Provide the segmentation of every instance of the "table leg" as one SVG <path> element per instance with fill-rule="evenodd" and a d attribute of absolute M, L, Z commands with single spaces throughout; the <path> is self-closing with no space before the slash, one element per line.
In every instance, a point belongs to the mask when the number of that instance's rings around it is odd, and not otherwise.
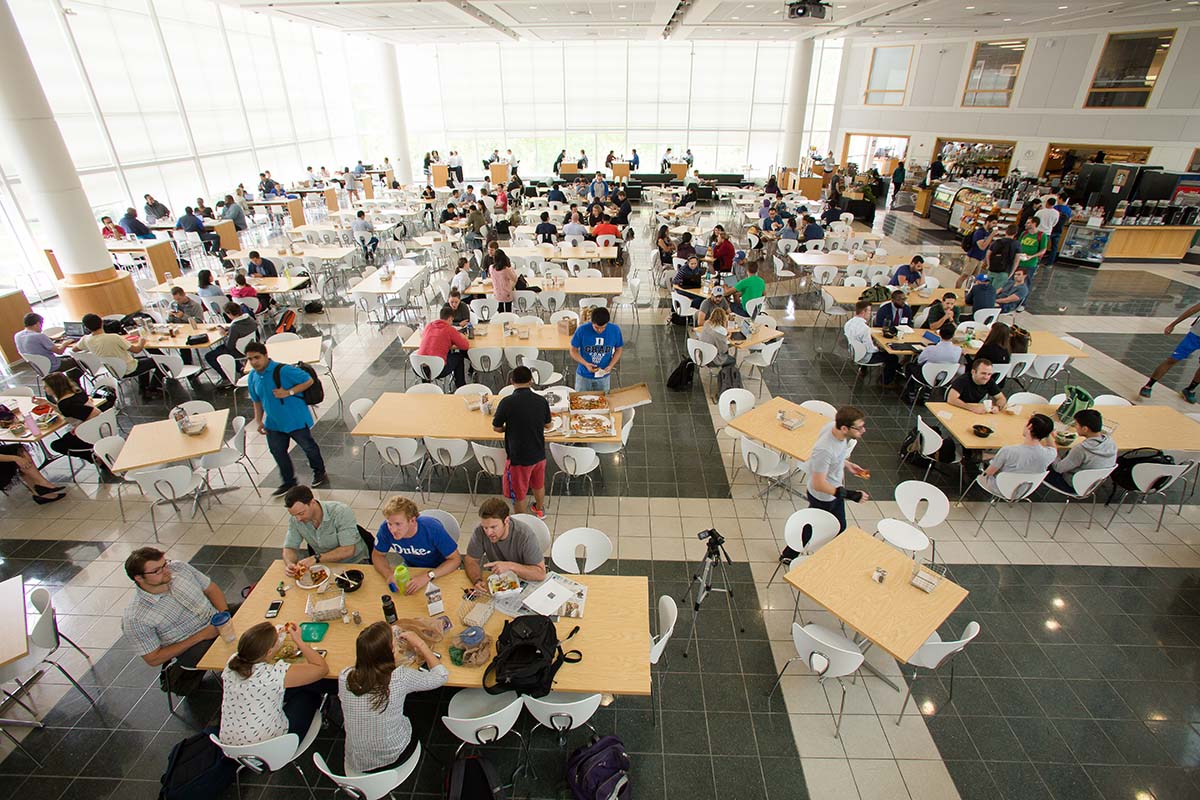
<path fill-rule="evenodd" d="M 899 686 L 868 661 L 864 659 L 862 667 L 896 691 L 900 691 Z M 865 656 L 866 652 L 873 646 L 873 643 L 868 641 L 865 647 L 861 649 Z M 864 641 L 863 637 L 856 635 L 855 640 L 856 643 Z"/>

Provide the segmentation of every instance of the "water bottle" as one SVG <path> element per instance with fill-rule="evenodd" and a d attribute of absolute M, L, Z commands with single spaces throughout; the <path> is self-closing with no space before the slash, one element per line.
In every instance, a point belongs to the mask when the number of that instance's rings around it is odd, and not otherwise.
<path fill-rule="evenodd" d="M 395 623 L 398 618 L 394 604 L 390 595 L 382 595 L 382 607 L 384 619 L 388 624 Z"/>
<path fill-rule="evenodd" d="M 399 592 L 403 593 L 410 578 L 409 572 L 406 564 L 401 563 L 394 569 L 393 582 L 397 585 Z"/>

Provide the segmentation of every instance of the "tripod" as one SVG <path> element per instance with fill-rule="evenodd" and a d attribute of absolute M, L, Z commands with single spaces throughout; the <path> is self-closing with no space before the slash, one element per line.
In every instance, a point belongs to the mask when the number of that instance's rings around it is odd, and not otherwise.
<path fill-rule="evenodd" d="M 687 592 L 680 599 L 680 603 L 684 602 L 689 595 L 693 595 L 693 617 L 690 634 L 683 656 L 688 657 L 690 648 L 695 638 L 698 615 L 703 602 L 710 593 L 719 592 L 728 594 L 738 625 L 739 631 L 744 632 L 739 613 L 734 600 L 734 594 L 732 588 L 713 587 L 714 570 L 719 569 L 722 582 L 728 587 L 729 581 L 725 567 L 726 563 L 733 564 L 724 546 L 726 540 L 714 529 L 709 529 L 698 534 L 698 538 L 707 540 L 707 549 L 697 571 L 693 576 Z"/>

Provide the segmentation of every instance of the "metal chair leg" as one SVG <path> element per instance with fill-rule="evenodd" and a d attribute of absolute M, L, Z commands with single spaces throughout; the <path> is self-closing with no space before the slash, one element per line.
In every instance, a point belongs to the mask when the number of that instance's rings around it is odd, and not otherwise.
<path fill-rule="evenodd" d="M 840 678 L 838 680 L 839 685 L 842 690 L 842 695 L 836 722 L 835 725 L 835 732 L 834 739 L 840 739 L 840 725 L 842 720 L 844 709 L 846 694 L 846 690 L 844 685 Z"/>
<path fill-rule="evenodd" d="M 794 657 L 787 660 L 781 669 L 774 684 L 767 694 L 768 702 L 768 711 L 771 711 L 771 704 L 773 695 L 775 690 L 779 685 L 786 670 L 794 661 L 800 660 L 799 657 Z"/>
<path fill-rule="evenodd" d="M 907 687 L 906 692 L 902 701 L 902 705 L 898 716 L 895 723 L 898 726 L 903 718 L 907 704 L 911 696 L 912 690 L 912 684 L 910 683 Z M 913 681 L 915 682 L 917 671 L 914 667 Z"/>

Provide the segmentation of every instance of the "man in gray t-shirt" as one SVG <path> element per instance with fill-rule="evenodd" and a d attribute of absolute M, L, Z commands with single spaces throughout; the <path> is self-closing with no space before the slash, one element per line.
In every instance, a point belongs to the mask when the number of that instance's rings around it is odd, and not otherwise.
<path fill-rule="evenodd" d="M 1057 450 L 1046 443 L 1055 428 L 1053 422 L 1048 416 L 1041 414 L 1033 414 L 1023 430 L 1023 439 L 1021 444 L 1004 446 L 997 452 L 980 478 L 980 483 L 986 488 L 994 493 L 999 491 L 994 475 L 1001 472 L 1035 474 L 1047 472 L 1050 465 L 1057 457 Z"/>
<path fill-rule="evenodd" d="M 485 569 L 493 573 L 512 572 L 525 581 L 540 581 L 545 579 L 546 572 L 543 548 L 531 527 L 511 518 L 508 505 L 502 498 L 490 498 L 482 503 L 479 510 L 480 524 L 475 528 L 467 547 L 464 564 L 468 578 L 478 589 L 486 586 Z"/>

